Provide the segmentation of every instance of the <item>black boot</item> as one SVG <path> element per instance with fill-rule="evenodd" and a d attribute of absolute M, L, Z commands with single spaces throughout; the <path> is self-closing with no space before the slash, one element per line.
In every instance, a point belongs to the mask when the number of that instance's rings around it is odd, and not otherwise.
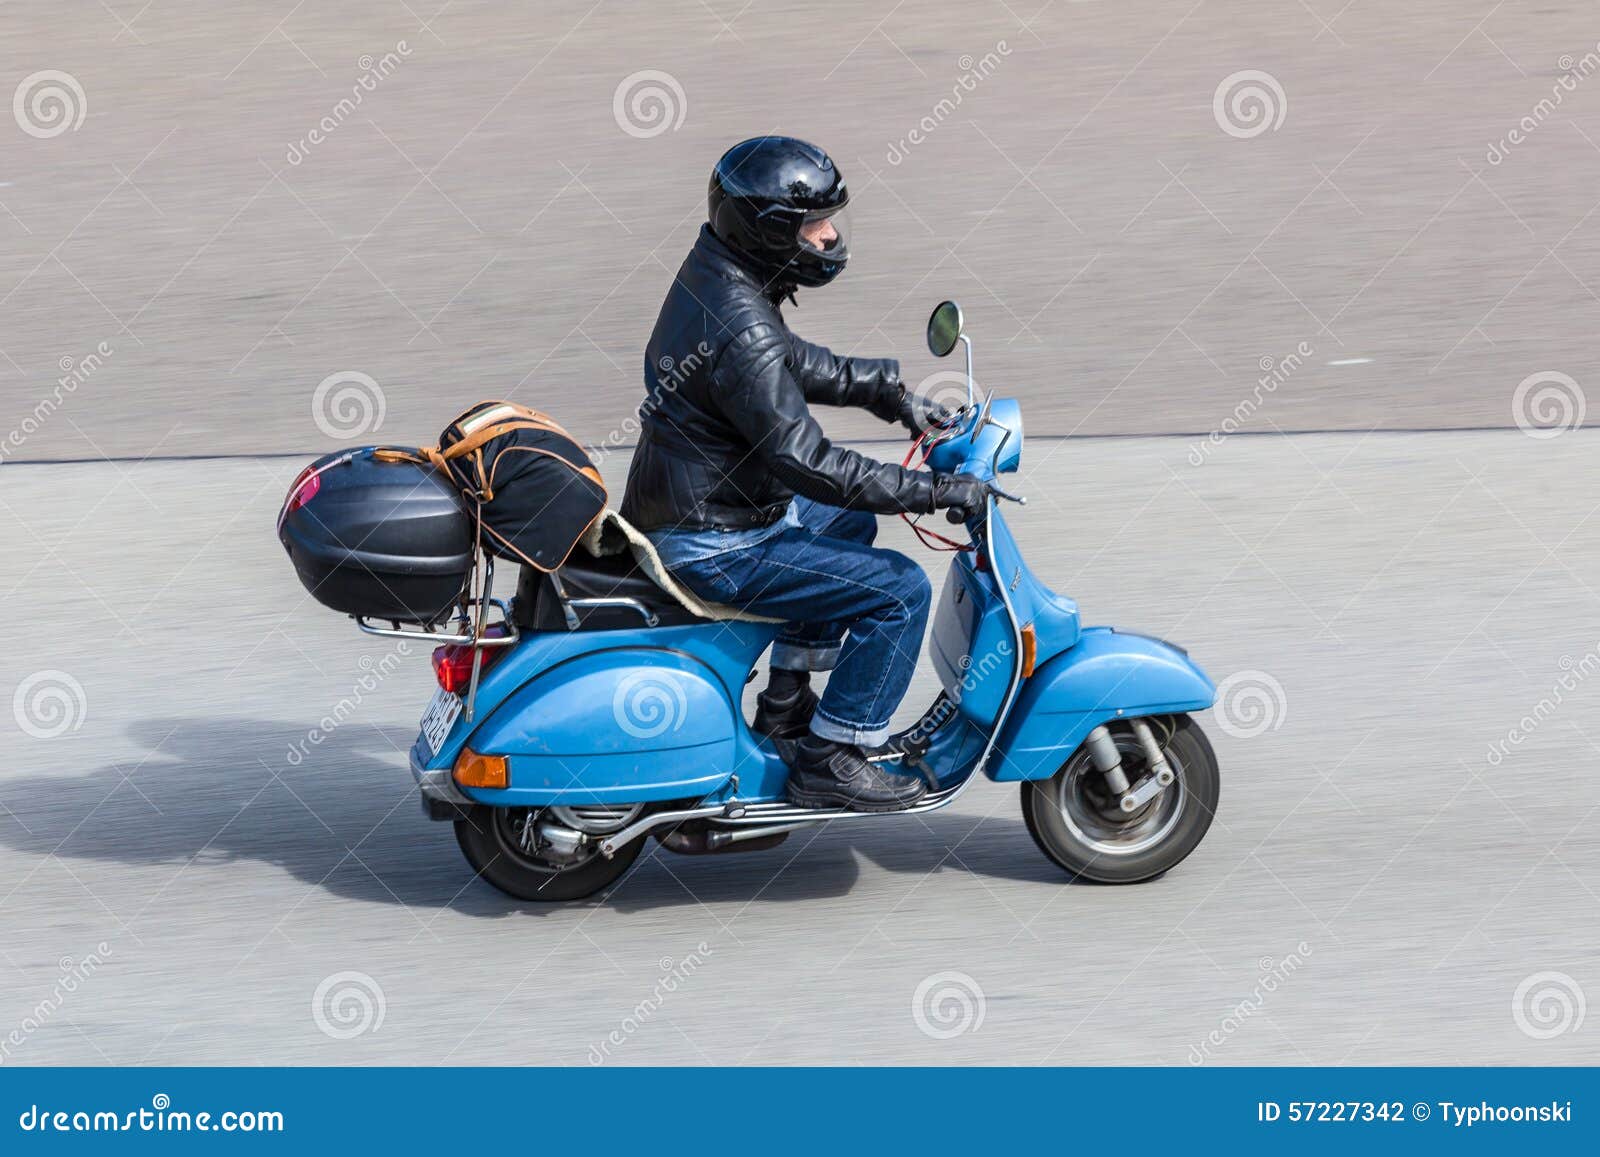
<path fill-rule="evenodd" d="M 809 686 L 809 672 L 772 668 L 768 688 L 758 695 L 756 711 L 752 729 L 775 739 L 798 739 L 809 733 L 809 725 L 820 698 Z"/>
<path fill-rule="evenodd" d="M 796 760 L 787 784 L 788 799 L 797 806 L 822 809 L 839 808 L 865 812 L 883 812 L 899 810 L 915 804 L 926 792 L 926 785 L 922 778 L 896 773 L 868 760 L 860 747 L 832 742 L 813 735 L 808 735 L 798 743 Z"/>

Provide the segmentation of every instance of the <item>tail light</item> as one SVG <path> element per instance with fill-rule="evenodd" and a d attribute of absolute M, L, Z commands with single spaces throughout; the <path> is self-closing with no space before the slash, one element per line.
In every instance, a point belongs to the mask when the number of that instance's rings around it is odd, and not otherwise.
<path fill-rule="evenodd" d="M 475 651 L 481 654 L 480 675 L 486 672 L 502 655 L 506 648 L 475 648 L 467 644 L 445 644 L 435 649 L 432 654 L 432 664 L 439 687 L 449 693 L 461 693 L 467 690 L 471 681 Z M 491 628 L 488 634 L 493 638 L 498 628 Z"/>
<path fill-rule="evenodd" d="M 281 538 L 283 534 L 285 522 L 291 514 L 307 503 L 320 489 L 320 472 L 314 465 L 307 467 L 298 474 L 291 486 L 277 519 L 277 532 Z M 286 549 L 289 544 L 285 541 Z"/>
<path fill-rule="evenodd" d="M 295 480 L 290 489 L 290 494 L 285 506 L 285 515 L 292 513 L 306 504 L 317 494 L 320 488 L 320 473 L 313 467 L 307 467 Z"/>

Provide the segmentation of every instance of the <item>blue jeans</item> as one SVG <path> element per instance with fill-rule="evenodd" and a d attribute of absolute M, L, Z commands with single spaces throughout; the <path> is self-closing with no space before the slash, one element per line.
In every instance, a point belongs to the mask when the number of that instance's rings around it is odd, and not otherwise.
<path fill-rule="evenodd" d="M 931 604 L 931 584 L 919 564 L 897 552 L 872 546 L 878 522 L 872 513 L 845 510 L 796 497 L 787 526 L 754 542 L 675 562 L 676 553 L 700 554 L 700 550 L 662 552 L 673 576 L 702 598 L 789 621 L 773 645 L 771 666 L 791 670 L 833 670 L 810 729 L 817 735 L 838 742 L 872 747 L 888 740 L 890 720 L 910 684 Z M 706 541 L 706 531 L 668 532 L 663 537 L 694 534 L 696 543 Z"/>

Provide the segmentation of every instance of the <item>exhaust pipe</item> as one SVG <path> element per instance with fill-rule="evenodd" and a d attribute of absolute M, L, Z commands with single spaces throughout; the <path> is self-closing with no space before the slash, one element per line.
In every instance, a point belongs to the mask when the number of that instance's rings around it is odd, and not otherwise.
<path fill-rule="evenodd" d="M 752 841 L 777 836 L 785 836 L 792 831 L 811 826 L 820 821 L 799 821 L 765 826 L 708 831 L 705 836 L 707 850 L 718 851 L 744 841 Z"/>

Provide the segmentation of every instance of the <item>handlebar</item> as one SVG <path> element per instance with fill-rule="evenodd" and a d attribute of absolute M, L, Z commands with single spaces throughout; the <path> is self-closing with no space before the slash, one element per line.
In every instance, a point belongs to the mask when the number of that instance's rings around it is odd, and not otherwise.
<path fill-rule="evenodd" d="M 1025 496 L 1011 494 L 991 481 L 987 485 L 988 492 L 996 497 L 1022 505 L 1026 505 L 1027 500 Z M 946 511 L 946 520 L 952 524 L 961 524 L 967 521 L 974 513 L 963 508 L 951 508 Z"/>
<path fill-rule="evenodd" d="M 1006 491 L 995 482 L 993 477 L 1000 450 L 1011 433 L 1011 427 L 1002 427 L 1006 432 L 998 444 L 980 446 L 973 441 L 987 424 L 990 402 L 986 401 L 981 408 L 968 405 L 949 413 L 916 435 L 902 465 L 913 469 L 928 465 L 936 450 L 965 435 L 969 440 L 964 449 L 946 456 L 938 469 L 944 472 L 954 471 L 974 475 L 983 482 L 986 493 L 1022 505 L 1026 505 L 1026 498 Z M 945 510 L 946 521 L 953 525 L 965 524 L 984 511 L 958 507 Z M 927 546 L 929 536 L 943 545 L 934 549 L 966 549 L 932 532 L 917 531 L 914 519 L 906 518 Z M 980 454 L 987 460 L 981 461 L 973 455 Z"/>

